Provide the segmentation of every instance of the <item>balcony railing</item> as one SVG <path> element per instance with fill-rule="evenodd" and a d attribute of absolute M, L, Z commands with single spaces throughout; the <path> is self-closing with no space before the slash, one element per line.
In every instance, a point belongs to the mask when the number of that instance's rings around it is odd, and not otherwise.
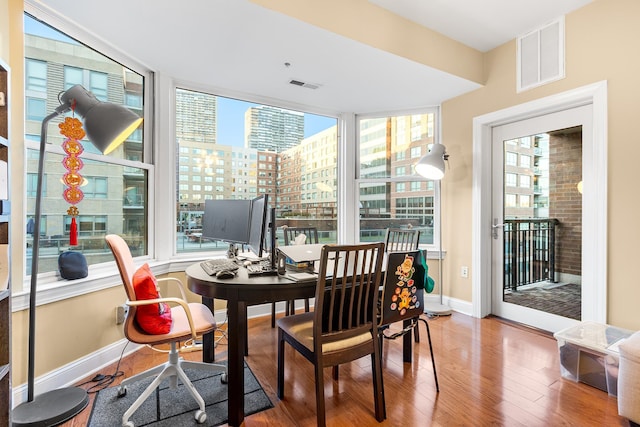
<path fill-rule="evenodd" d="M 555 227 L 560 222 L 556 219 L 506 219 L 504 223 L 504 289 L 516 290 L 520 286 L 543 281 L 555 282 Z"/>

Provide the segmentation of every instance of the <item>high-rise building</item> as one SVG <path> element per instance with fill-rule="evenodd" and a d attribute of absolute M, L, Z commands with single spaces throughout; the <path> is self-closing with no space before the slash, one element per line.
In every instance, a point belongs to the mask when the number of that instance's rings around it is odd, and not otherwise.
<path fill-rule="evenodd" d="M 334 215 L 335 211 L 337 195 L 337 126 L 333 126 L 300 141 L 299 145 L 282 152 L 278 156 L 279 163 L 278 167 L 277 208 L 297 215 L 308 214 L 315 218 Z"/>
<path fill-rule="evenodd" d="M 176 89 L 176 136 L 179 141 L 187 142 L 210 143 L 217 143 L 216 111 L 217 109 L 217 96 L 209 94 L 181 89 Z"/>
<path fill-rule="evenodd" d="M 57 39 L 25 33 L 25 140 L 39 141 L 42 122 L 46 115 L 59 105 L 58 94 L 77 84 L 82 85 L 100 100 L 124 105 L 139 115 L 143 115 L 142 77 L 112 60 L 61 36 Z M 147 215 L 146 208 L 147 176 L 145 170 L 134 167 L 118 167 L 111 163 L 94 161 L 86 162 L 80 172 L 84 179 L 83 188 L 84 198 L 78 206 L 80 213 L 77 217 L 78 235 L 86 249 L 94 235 L 101 235 L 107 230 L 131 236 L 142 236 L 146 230 Z M 63 186 L 61 182 L 66 171 L 63 167 L 60 155 L 51 153 L 45 158 L 43 192 L 46 201 L 40 231 L 54 246 L 66 244 L 71 229 L 71 216 L 66 212 L 70 205 L 62 197 Z M 143 132 L 139 127 L 110 157 L 142 162 Z M 27 157 L 26 194 L 28 216 L 34 213 L 37 183 L 38 154 L 29 150 Z M 59 133 L 58 124 L 63 120 L 62 116 L 51 120 L 48 125 L 47 141 L 53 146 L 60 146 L 65 138 Z M 50 271 L 56 269 L 55 258 L 44 253 L 40 255 L 48 259 L 44 263 L 40 260 L 40 271 Z M 92 144 L 85 140 L 83 146 L 87 153 L 96 151 Z M 109 212 L 105 213 L 105 206 L 109 206 Z M 104 245 L 103 240 L 99 238 L 99 244 Z"/>
<path fill-rule="evenodd" d="M 254 148 L 260 151 L 269 151 L 280 152 L 299 144 L 304 137 L 304 113 L 268 106 L 262 105 L 249 108 L 245 114 L 245 147 Z"/>
<path fill-rule="evenodd" d="M 257 170 L 258 152 L 254 149 L 239 147 L 232 147 L 231 155 L 232 157 L 232 174 L 231 178 L 232 184 L 232 192 L 231 197 L 235 199 L 249 199 L 258 196 L 257 181 Z"/>

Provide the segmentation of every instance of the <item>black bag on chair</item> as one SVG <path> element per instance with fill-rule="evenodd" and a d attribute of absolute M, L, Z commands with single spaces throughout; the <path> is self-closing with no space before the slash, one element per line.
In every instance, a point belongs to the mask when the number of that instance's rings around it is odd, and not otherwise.
<path fill-rule="evenodd" d="M 74 251 L 66 251 L 59 254 L 58 263 L 59 271 L 62 278 L 72 280 L 87 277 L 88 273 L 88 268 L 86 258 L 82 253 Z"/>

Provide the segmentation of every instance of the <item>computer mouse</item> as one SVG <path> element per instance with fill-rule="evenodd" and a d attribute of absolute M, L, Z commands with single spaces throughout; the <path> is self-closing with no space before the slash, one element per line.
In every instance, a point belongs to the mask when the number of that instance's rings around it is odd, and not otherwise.
<path fill-rule="evenodd" d="M 216 273 L 216 277 L 222 279 L 226 279 L 235 277 L 235 272 L 233 271 L 227 270 L 223 270 Z"/>
<path fill-rule="evenodd" d="M 252 263 L 252 261 L 247 260 L 246 262 L 245 260 L 243 264 L 245 267 L 251 265 Z"/>

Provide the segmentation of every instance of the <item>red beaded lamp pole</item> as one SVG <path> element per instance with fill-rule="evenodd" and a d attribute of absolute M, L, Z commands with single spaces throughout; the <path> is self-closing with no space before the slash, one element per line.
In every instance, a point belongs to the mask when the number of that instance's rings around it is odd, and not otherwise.
<path fill-rule="evenodd" d="M 76 218 L 79 212 L 75 205 L 83 199 L 84 195 L 80 187 L 82 183 L 83 179 L 78 171 L 83 167 L 83 163 L 79 156 L 84 150 L 80 141 L 85 135 L 81 121 L 74 117 L 66 117 L 64 121 L 59 124 L 60 132 L 66 138 L 61 146 L 67 155 L 61 162 L 67 171 L 63 176 L 63 182 L 68 187 L 64 190 L 63 195 L 64 199 L 72 205 L 67 211 L 67 214 L 71 216 L 70 239 L 70 245 L 74 246 L 78 244 L 78 238 Z M 76 107 L 73 104 L 72 111 Z"/>

